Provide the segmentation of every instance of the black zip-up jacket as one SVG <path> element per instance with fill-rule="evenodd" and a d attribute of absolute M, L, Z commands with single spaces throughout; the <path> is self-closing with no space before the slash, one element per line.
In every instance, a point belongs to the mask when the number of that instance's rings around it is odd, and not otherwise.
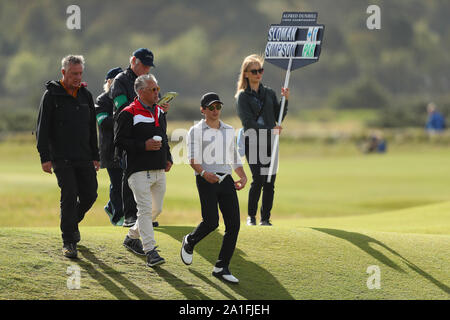
<path fill-rule="evenodd" d="M 116 130 L 118 116 L 123 109 L 133 102 L 137 95 L 134 89 L 134 83 L 137 78 L 137 76 L 131 68 L 131 65 L 128 68 L 117 75 L 112 83 L 109 93 L 110 98 L 113 100 L 113 104 L 114 106 L 113 110 L 114 130 Z M 114 153 L 114 159 L 118 161 L 125 157 L 124 150 L 116 146 Z"/>
<path fill-rule="evenodd" d="M 132 173 L 141 171 L 165 169 L 168 161 L 173 162 L 171 155 L 166 132 L 167 127 L 166 118 L 161 108 L 156 104 L 155 111 L 156 116 L 143 106 L 136 97 L 134 102 L 120 112 L 115 129 L 115 137 L 114 142 L 116 146 L 126 151 L 126 166 L 125 173 L 128 178 Z M 145 151 L 145 141 L 156 135 L 162 136 L 162 146 L 160 150 L 154 151 Z"/>
<path fill-rule="evenodd" d="M 114 128 L 113 109 L 114 109 L 113 100 L 109 97 L 109 92 L 105 92 L 100 95 L 96 98 L 95 108 L 98 127 L 99 137 L 100 163 L 102 168 L 120 168 L 118 161 L 114 160 Z"/>
<path fill-rule="evenodd" d="M 251 128 L 256 130 L 263 129 L 271 129 L 276 126 L 276 122 L 278 121 L 279 113 L 281 108 L 281 104 L 278 100 L 275 92 L 270 88 L 260 83 L 257 93 L 253 90 L 249 86 L 238 95 L 237 100 L 237 112 L 245 131 Z M 282 120 L 286 116 L 288 109 L 288 102 L 286 99 Z M 258 114 L 262 116 L 264 121 L 264 125 L 257 123 Z"/>
<path fill-rule="evenodd" d="M 96 120 L 94 102 L 91 94 L 87 89 L 84 84 L 79 88 L 76 98 L 68 94 L 59 81 L 50 81 L 45 84 L 47 89 L 43 95 L 40 104 L 37 125 L 37 148 L 40 155 L 41 163 L 60 160 L 78 161 L 99 160 L 99 154 L 97 140 Z"/>
<path fill-rule="evenodd" d="M 118 114 L 126 107 L 133 102 L 137 95 L 134 89 L 134 84 L 137 77 L 129 65 L 127 69 L 117 75 L 114 80 L 111 86 L 109 93 L 110 98 L 113 100 L 114 106 L 114 116 L 116 120 Z"/>

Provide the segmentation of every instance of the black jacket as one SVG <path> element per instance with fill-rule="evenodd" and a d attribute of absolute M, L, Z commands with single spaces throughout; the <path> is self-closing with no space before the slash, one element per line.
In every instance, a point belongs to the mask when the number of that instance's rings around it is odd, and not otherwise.
<path fill-rule="evenodd" d="M 278 119 L 281 105 L 277 98 L 276 93 L 270 88 L 260 84 L 258 92 L 252 91 L 249 85 L 248 87 L 238 95 L 237 102 L 237 113 L 245 130 L 247 130 L 251 128 L 256 130 L 263 129 L 271 129 L 276 126 Z M 264 126 L 256 122 L 261 109 L 262 105 L 262 111 L 261 115 L 264 121 Z M 288 102 L 286 99 L 283 115 L 283 120 L 286 115 L 288 110 Z"/>
<path fill-rule="evenodd" d="M 110 98 L 114 101 L 114 117 L 116 118 L 119 113 L 126 107 L 131 103 L 132 103 L 137 95 L 134 90 L 134 83 L 137 77 L 137 76 L 129 66 L 127 69 L 117 75 L 114 80 L 111 86 L 109 93 Z"/>
<path fill-rule="evenodd" d="M 126 151 L 126 167 L 125 172 L 128 177 L 135 172 L 151 170 L 165 169 L 168 161 L 173 163 L 166 133 L 167 124 L 165 114 L 159 106 L 155 106 L 156 117 L 140 103 L 136 98 L 135 101 L 121 111 L 117 120 L 117 125 L 115 129 L 115 137 L 114 141 L 116 146 Z M 162 136 L 162 146 L 160 150 L 154 151 L 145 151 L 145 141 L 156 135 Z"/>
<path fill-rule="evenodd" d="M 40 154 L 41 164 L 48 161 L 65 160 L 78 161 L 99 160 L 99 154 L 97 142 L 97 136 L 95 110 L 93 99 L 91 94 L 83 84 L 79 89 L 76 98 L 68 94 L 59 81 L 50 81 L 45 84 L 47 89 L 41 99 L 37 124 L 37 148 Z"/>
<path fill-rule="evenodd" d="M 113 100 L 109 97 L 109 92 L 105 92 L 98 96 L 96 100 L 95 107 L 99 136 L 100 164 L 102 168 L 120 168 L 118 161 L 114 160 L 114 128 L 113 109 L 114 109 Z"/>
<path fill-rule="evenodd" d="M 113 100 L 114 110 L 113 108 L 114 130 L 116 130 L 118 116 L 123 109 L 133 102 L 137 95 L 134 89 L 134 83 L 137 77 L 137 76 L 131 68 L 131 65 L 127 69 L 117 75 L 112 83 L 109 93 L 110 98 Z M 118 161 L 124 157 L 124 150 L 116 146 L 114 154 L 114 159 Z"/>

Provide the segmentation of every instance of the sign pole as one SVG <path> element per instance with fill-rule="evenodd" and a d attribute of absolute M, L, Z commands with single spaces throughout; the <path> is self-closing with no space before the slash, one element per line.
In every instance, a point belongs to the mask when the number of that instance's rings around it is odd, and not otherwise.
<path fill-rule="evenodd" d="M 271 156 L 271 161 L 268 173 L 267 182 L 270 183 L 274 167 L 275 159 L 278 152 L 278 147 L 280 134 L 276 134 Z M 292 58 L 290 58 L 289 61 L 285 79 L 284 86 L 285 89 L 288 88 L 291 70 L 292 64 Z M 281 125 L 282 122 L 285 105 L 286 100 L 285 96 L 282 96 L 281 106 L 277 125 Z"/>
<path fill-rule="evenodd" d="M 273 64 L 281 68 L 286 70 L 286 74 L 284 88 L 288 88 L 291 71 L 301 68 L 313 63 L 318 62 L 320 55 L 325 26 L 317 24 L 317 18 L 318 14 L 315 12 L 283 12 L 280 24 L 272 24 L 269 29 L 265 51 L 265 61 Z M 267 182 L 270 183 L 273 175 L 275 162 L 278 156 L 278 152 L 280 135 L 276 134 L 274 138 L 274 142 L 272 146 L 271 161 L 270 166 L 268 171 Z M 282 96 L 279 116 L 277 124 L 279 127 L 282 123 L 286 100 L 285 96 Z"/>

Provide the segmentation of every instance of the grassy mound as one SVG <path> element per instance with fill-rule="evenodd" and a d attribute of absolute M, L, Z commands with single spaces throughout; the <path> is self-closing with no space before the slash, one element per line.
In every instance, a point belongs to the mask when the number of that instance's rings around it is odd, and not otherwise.
<path fill-rule="evenodd" d="M 195 247 L 194 262 L 189 268 L 180 261 L 179 254 L 182 237 L 195 226 L 177 225 L 156 227 L 156 238 L 162 255 L 168 263 L 153 269 L 145 266 L 145 258 L 132 254 L 121 245 L 127 229 L 116 227 L 81 227 L 82 239 L 79 245 L 79 260 L 70 260 L 62 256 L 60 234 L 58 228 L 0 228 L 0 243 L 0 299 L 448 299 L 450 295 L 450 274 L 448 267 L 450 260 L 449 212 L 447 203 L 442 205 L 352 218 L 290 219 L 276 221 L 274 227 L 250 227 L 242 224 L 237 247 L 231 263 L 231 270 L 241 281 L 239 285 L 227 285 L 211 275 L 212 266 L 217 258 L 223 232 L 223 227 L 212 233 Z M 71 266 L 78 266 L 81 274 L 81 288 L 77 290 L 68 290 L 66 269 Z M 369 277 L 368 266 L 379 266 L 381 289 L 368 289 L 367 282 Z M 407 233 L 426 230 L 429 234 Z M 392 232 L 378 231 L 385 228 Z"/>

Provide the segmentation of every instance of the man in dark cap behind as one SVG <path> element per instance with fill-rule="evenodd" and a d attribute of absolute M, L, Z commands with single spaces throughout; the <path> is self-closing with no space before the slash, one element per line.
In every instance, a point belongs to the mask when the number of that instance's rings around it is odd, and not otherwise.
<path fill-rule="evenodd" d="M 132 56 L 130 58 L 130 64 L 127 69 L 116 76 L 112 84 L 110 92 L 110 96 L 114 103 L 114 121 L 117 122 L 117 118 L 120 112 L 131 103 L 133 102 L 137 95 L 134 89 L 134 84 L 137 77 L 149 73 L 151 67 L 155 67 L 154 62 L 154 56 L 152 52 L 145 48 L 140 48 L 133 52 Z M 122 196 L 124 216 L 125 218 L 123 224 L 124 227 L 131 227 L 135 224 L 137 217 L 136 213 L 137 213 L 136 203 L 131 190 L 128 185 L 127 178 L 123 174 L 122 181 Z M 116 148 L 115 156 L 121 160 L 122 169 L 126 169 L 126 152 Z M 157 222 L 155 222 L 153 226 L 157 226 Z"/>
<path fill-rule="evenodd" d="M 108 71 L 105 79 L 104 92 L 97 97 L 95 106 L 96 116 L 99 132 L 99 139 L 100 161 L 101 168 L 106 168 L 110 179 L 110 183 L 109 200 L 104 209 L 108 215 L 111 223 L 117 226 L 122 226 L 124 218 L 122 199 L 122 179 L 123 171 L 118 161 L 114 156 L 114 123 L 113 114 L 114 106 L 113 101 L 109 95 L 112 82 L 117 75 L 123 71 L 119 66 Z"/>

